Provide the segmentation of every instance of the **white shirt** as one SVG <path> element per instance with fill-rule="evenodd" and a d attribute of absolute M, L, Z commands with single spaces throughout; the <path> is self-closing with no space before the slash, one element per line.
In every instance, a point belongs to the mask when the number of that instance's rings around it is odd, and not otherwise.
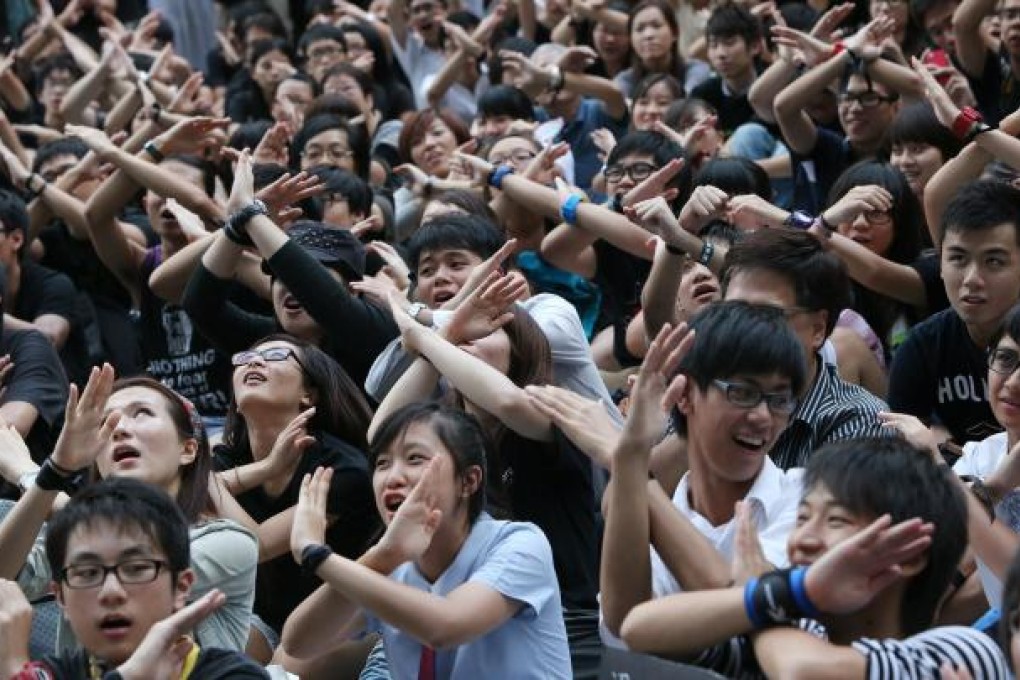
<path fill-rule="evenodd" d="M 442 50 L 438 50 L 427 47 L 419 34 L 409 29 L 406 33 L 406 43 L 404 47 L 400 46 L 392 31 L 390 40 L 394 55 L 407 76 L 413 90 L 417 110 L 428 108 L 426 79 L 437 74 L 441 69 L 445 61 L 445 56 Z"/>

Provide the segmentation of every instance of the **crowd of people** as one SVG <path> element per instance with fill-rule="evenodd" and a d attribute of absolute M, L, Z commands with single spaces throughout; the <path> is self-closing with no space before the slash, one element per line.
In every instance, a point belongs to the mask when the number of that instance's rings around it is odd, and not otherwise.
<path fill-rule="evenodd" d="M 793 0 L 8 0 L 0 12 L 5 37 L 0 75 L 0 679 L 328 678 L 401 679 L 675 677 L 1007 680 L 1020 657 L 1020 0 Z"/>

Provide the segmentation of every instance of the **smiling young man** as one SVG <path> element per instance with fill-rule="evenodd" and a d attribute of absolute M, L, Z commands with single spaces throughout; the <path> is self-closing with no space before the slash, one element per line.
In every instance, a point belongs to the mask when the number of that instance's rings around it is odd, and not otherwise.
<path fill-rule="evenodd" d="M 604 639 L 612 645 L 627 614 L 641 602 L 675 592 L 725 587 L 730 578 L 728 564 L 737 542 L 735 503 L 744 501 L 753 513 L 755 530 L 761 536 L 765 559 L 778 566 L 786 565 L 785 543 L 794 522 L 801 471 L 783 471 L 768 458 L 768 451 L 794 412 L 807 375 L 801 344 L 779 308 L 738 302 L 723 302 L 710 305 L 692 318 L 693 341 L 680 341 L 682 329 L 663 330 L 649 348 L 631 395 L 630 413 L 612 460 L 612 474 L 606 493 L 608 500 L 601 569 L 601 609 Z M 657 481 L 649 481 L 650 452 L 662 437 L 662 403 L 670 404 L 677 432 L 686 438 L 688 469 L 670 500 Z M 679 353 L 678 377 L 667 386 Z"/>
<path fill-rule="evenodd" d="M 4 581 L 0 603 L 0 638 L 9 642 L 0 648 L 0 678 L 77 680 L 81 679 L 128 680 L 168 676 L 178 663 L 190 677 L 205 680 L 215 678 L 268 678 L 263 668 L 234 651 L 204 648 L 180 637 L 221 603 L 223 596 L 215 590 L 184 610 L 195 575 L 189 567 L 189 532 L 187 522 L 175 502 L 161 490 L 134 479 L 115 479 L 97 483 L 80 492 L 51 520 L 46 539 L 47 559 L 56 578 L 52 589 L 82 649 L 29 663 L 26 626 L 31 620 L 31 610 L 17 586 Z"/>
<path fill-rule="evenodd" d="M 913 415 L 926 422 L 938 423 L 957 444 L 983 439 L 1001 429 L 992 412 L 987 395 L 987 348 L 1009 310 L 1020 298 L 1020 190 L 1001 182 L 981 180 L 963 187 L 948 205 L 942 219 L 941 273 L 951 308 L 936 314 L 914 327 L 895 355 L 890 374 L 888 397 L 891 410 Z"/>

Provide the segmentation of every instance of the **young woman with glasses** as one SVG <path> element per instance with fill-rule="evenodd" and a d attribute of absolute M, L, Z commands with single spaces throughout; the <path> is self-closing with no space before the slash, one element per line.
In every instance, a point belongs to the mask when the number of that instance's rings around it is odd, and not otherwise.
<path fill-rule="evenodd" d="M 258 551 L 256 538 L 242 526 L 222 517 L 219 494 L 210 494 L 211 457 L 208 440 L 195 408 L 177 393 L 151 378 L 136 377 L 114 381 L 114 370 L 108 365 L 93 369 L 87 385 L 80 393 L 73 388 L 67 405 L 65 425 L 52 455 L 40 466 L 34 463 L 13 428 L 0 427 L 0 473 L 23 488 L 23 494 L 0 525 L 0 578 L 15 579 L 28 599 L 33 601 L 48 595 L 56 575 L 51 572 L 42 541 L 36 537 L 54 506 L 63 504 L 61 491 L 72 493 L 90 478 L 131 477 L 156 486 L 174 497 L 190 525 L 190 565 L 197 577 L 190 593 L 197 598 L 216 588 L 226 594 L 226 603 L 195 629 L 196 638 L 200 645 L 244 651 L 249 637 Z M 75 644 L 65 620 L 56 635 L 60 646 Z M 88 587 L 89 579 L 79 573 L 76 586 Z M 140 566 L 135 576 L 141 579 L 145 572 Z"/>

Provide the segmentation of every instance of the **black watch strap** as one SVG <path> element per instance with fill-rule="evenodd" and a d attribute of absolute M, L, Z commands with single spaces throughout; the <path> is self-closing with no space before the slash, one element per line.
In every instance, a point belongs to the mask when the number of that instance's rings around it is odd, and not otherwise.
<path fill-rule="evenodd" d="M 59 471 L 48 457 L 40 467 L 35 483 L 41 490 L 63 492 L 73 496 L 86 482 L 87 473 L 86 469 L 76 471 L 66 474 Z"/>
<path fill-rule="evenodd" d="M 247 225 L 256 215 L 268 215 L 268 208 L 263 201 L 256 199 L 240 210 L 228 216 L 223 228 L 226 237 L 239 245 L 247 246 L 254 245 L 246 230 Z"/>

